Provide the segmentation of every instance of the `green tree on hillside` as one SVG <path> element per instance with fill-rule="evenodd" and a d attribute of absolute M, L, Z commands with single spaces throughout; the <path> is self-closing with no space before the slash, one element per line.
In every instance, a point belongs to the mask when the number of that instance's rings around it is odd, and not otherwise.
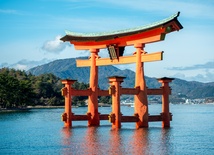
<path fill-rule="evenodd" d="M 85 100 L 88 99 L 88 96 L 73 96 L 72 99 L 72 103 L 73 105 L 84 106 L 85 104 Z M 85 90 L 89 88 L 89 84 L 81 83 L 83 82 L 79 83 L 77 80 L 73 85 L 72 87 L 75 89 L 80 90 Z"/>
<path fill-rule="evenodd" d="M 79 105 L 84 106 L 85 104 L 85 100 L 89 99 L 88 98 L 88 96 L 73 96 L 72 99 L 72 104 L 75 105 Z M 79 90 L 85 90 L 89 88 L 89 84 L 82 83 L 82 82 L 80 83 L 76 81 L 73 85 L 73 88 Z M 98 97 L 99 103 L 111 104 L 111 97 L 109 96 L 100 96 Z"/>
<path fill-rule="evenodd" d="M 35 100 L 35 105 L 60 105 L 64 104 L 63 99 L 63 98 L 61 95 L 61 91 L 62 86 L 61 82 L 59 78 L 52 74 L 43 74 L 36 77 L 35 78 L 33 83 L 32 84 L 32 85 L 34 89 L 35 94 L 36 92 L 36 96 L 37 100 Z"/>
<path fill-rule="evenodd" d="M 62 86 L 60 79 L 52 74 L 44 74 L 39 76 L 35 76 L 29 73 L 28 75 L 25 71 L 22 71 L 13 69 L 3 68 L 1 69 L 0 70 L 0 107 L 4 108 L 23 107 L 27 106 L 28 105 L 60 105 L 64 104 L 63 99 L 61 95 L 60 88 L 61 90 Z"/>
<path fill-rule="evenodd" d="M 1 68 L 3 69 L 0 69 L 0 107 L 4 108 L 23 107 L 30 105 L 64 105 L 64 98 L 61 94 L 61 89 L 63 86 L 61 82 L 60 78 L 59 78 L 52 74 L 44 74 L 37 76 L 32 75 L 31 73 L 27 73 L 24 71 L 12 69 L 5 68 Z M 74 96 L 73 95 L 72 100 L 73 105 L 85 105 L 85 100 L 88 99 L 88 96 Z M 88 84 L 76 82 L 73 84 L 73 88 L 79 90 L 85 90 L 89 88 L 89 84 Z M 99 98 L 99 102 L 106 103 L 111 103 L 111 99 L 108 95 L 107 97 L 103 96 Z"/>
<path fill-rule="evenodd" d="M 1 107 L 5 108 L 22 107 L 23 107 L 31 103 L 33 101 L 31 100 L 34 95 L 33 90 L 30 83 L 27 79 L 25 80 L 20 80 L 20 81 L 16 78 L 12 76 L 11 75 L 9 70 L 4 69 L 0 71 L 0 103 Z M 13 74 L 13 69 L 12 72 Z"/>

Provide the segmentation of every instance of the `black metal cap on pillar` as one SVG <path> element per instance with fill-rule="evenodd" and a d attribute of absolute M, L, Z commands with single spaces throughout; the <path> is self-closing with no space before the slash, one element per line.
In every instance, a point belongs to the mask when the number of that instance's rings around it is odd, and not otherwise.
<path fill-rule="evenodd" d="M 112 77 L 108 77 L 109 81 L 112 81 L 114 79 L 117 81 L 123 82 L 123 78 L 124 79 L 127 77 L 119 76 L 110 76 Z"/>
<path fill-rule="evenodd" d="M 162 82 L 172 82 L 170 81 L 174 80 L 174 78 L 164 77 L 160 78 L 158 78 L 156 79 L 160 82 L 164 81 Z"/>
<path fill-rule="evenodd" d="M 125 79 L 127 77 L 119 76 L 112 76 L 108 77 L 109 79 L 112 78 L 118 78 Z"/>
<path fill-rule="evenodd" d="M 62 84 L 69 83 L 73 84 L 73 83 L 77 81 L 78 80 L 67 79 L 63 79 L 61 80 Z"/>

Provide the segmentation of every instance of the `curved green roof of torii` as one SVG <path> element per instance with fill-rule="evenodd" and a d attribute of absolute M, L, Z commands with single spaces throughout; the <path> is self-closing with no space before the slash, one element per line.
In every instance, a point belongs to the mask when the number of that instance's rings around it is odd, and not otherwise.
<path fill-rule="evenodd" d="M 148 30 L 153 29 L 157 27 L 163 26 L 173 21 L 174 21 L 179 28 L 180 29 L 184 28 L 183 27 L 177 19 L 178 15 L 179 17 L 180 12 L 178 12 L 167 18 L 157 22 L 155 22 L 151 24 L 146 25 L 134 28 L 122 30 L 116 31 L 107 32 L 95 33 L 82 33 L 72 32 L 67 30 L 65 31 L 66 35 L 59 40 L 66 41 L 93 41 L 91 40 L 97 41 L 111 39 L 116 37 L 120 37 L 129 35 L 136 34 L 140 32 L 143 32 Z"/>

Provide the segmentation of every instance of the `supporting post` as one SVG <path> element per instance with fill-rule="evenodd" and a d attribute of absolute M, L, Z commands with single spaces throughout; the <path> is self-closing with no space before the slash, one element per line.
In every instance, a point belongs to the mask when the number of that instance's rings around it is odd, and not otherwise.
<path fill-rule="evenodd" d="M 162 118 L 162 127 L 165 128 L 169 128 L 170 126 L 171 114 L 169 110 L 169 95 L 171 94 L 171 90 L 169 86 L 169 82 L 170 82 L 175 79 L 171 78 L 167 78 L 166 77 L 158 79 L 159 82 L 162 83 L 163 94 L 162 95 L 162 114 L 161 112 Z"/>
<path fill-rule="evenodd" d="M 110 115 L 110 120 L 112 123 L 112 128 L 117 128 L 117 129 L 121 128 L 121 119 L 122 115 L 120 109 L 120 103 L 121 87 L 121 83 L 124 81 L 122 80 L 126 77 L 114 76 L 113 77 L 109 77 L 109 81 L 110 85 L 109 92 L 112 96 L 112 113 Z"/>
<path fill-rule="evenodd" d="M 88 111 L 87 115 L 91 117 L 92 118 L 88 120 L 88 126 L 99 126 L 100 124 L 100 122 L 98 110 L 98 67 L 96 65 L 96 58 L 98 58 L 98 54 L 99 50 L 97 49 L 92 49 L 90 50 L 91 54 L 91 59 L 90 76 L 90 87 L 92 91 L 93 92 L 89 95 L 88 104 Z"/>
<path fill-rule="evenodd" d="M 63 84 L 66 86 L 61 89 L 62 93 L 62 94 L 65 98 L 65 111 L 62 115 L 62 119 L 65 123 L 64 124 L 65 127 L 72 127 L 72 104 L 71 89 L 72 89 L 71 86 L 76 80 L 72 80 L 64 79 L 66 80 L 62 80 L 62 84 Z"/>
<path fill-rule="evenodd" d="M 139 116 L 139 120 L 136 124 L 136 128 L 140 128 L 144 127 L 147 128 L 148 126 L 148 108 L 147 91 L 146 84 L 144 74 L 144 64 L 141 60 L 141 55 L 146 53 L 144 50 L 143 52 L 144 44 L 135 44 L 134 46 L 136 49 L 136 66 L 135 83 L 135 88 L 140 88 L 140 93 L 134 96 L 135 103 L 135 115 L 137 115 Z"/>

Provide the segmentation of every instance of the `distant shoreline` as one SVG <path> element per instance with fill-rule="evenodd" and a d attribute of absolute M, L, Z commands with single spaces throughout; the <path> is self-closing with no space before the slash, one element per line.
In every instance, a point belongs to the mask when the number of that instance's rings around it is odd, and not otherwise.
<path fill-rule="evenodd" d="M 0 113 L 15 112 L 26 112 L 31 110 L 32 109 L 53 109 L 60 108 L 64 108 L 64 106 L 26 106 L 28 107 L 20 108 L 7 108 L 9 109 L 5 108 L 0 108 Z"/>
<path fill-rule="evenodd" d="M 30 110 L 30 108 L 10 108 L 8 109 L 4 108 L 0 108 L 0 113 L 13 112 L 26 112 Z"/>
<path fill-rule="evenodd" d="M 26 106 L 28 107 L 20 108 L 10 108 L 8 109 L 4 108 L 0 108 L 0 113 L 15 112 L 26 112 L 31 110 L 32 109 L 64 109 L 65 106 Z M 106 104 L 103 104 L 99 105 L 99 107 L 109 107 L 112 105 Z M 88 107 L 87 105 L 85 106 L 72 106 L 72 108 L 84 107 Z"/>
<path fill-rule="evenodd" d="M 27 108 L 32 109 L 51 109 L 60 108 L 64 108 L 64 106 L 27 106 Z"/>

